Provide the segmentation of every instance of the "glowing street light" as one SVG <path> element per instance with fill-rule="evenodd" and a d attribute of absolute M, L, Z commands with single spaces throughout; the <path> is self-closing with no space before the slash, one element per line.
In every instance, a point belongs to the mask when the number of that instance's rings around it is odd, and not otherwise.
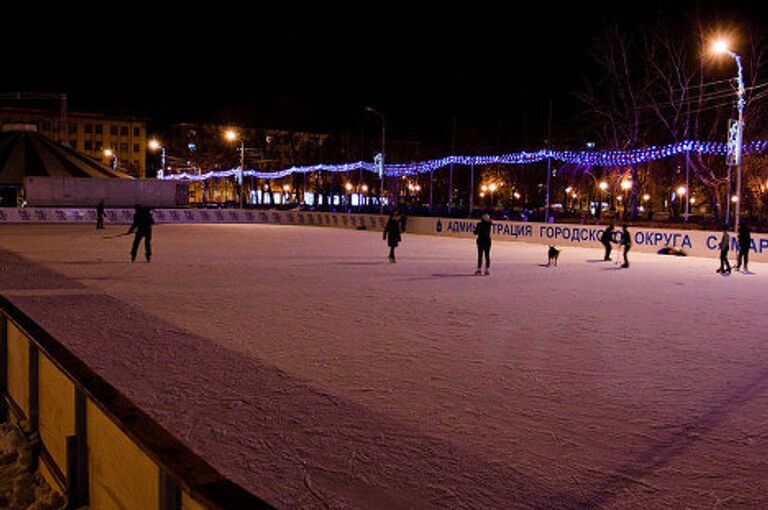
<path fill-rule="evenodd" d="M 570 186 L 568 186 L 565 190 L 566 193 L 571 193 L 571 192 L 573 188 Z"/>
<path fill-rule="evenodd" d="M 103 155 L 108 158 L 112 158 L 112 166 L 115 171 L 118 167 L 118 157 L 115 151 L 114 151 L 110 148 L 105 148 L 103 151 Z"/>
<path fill-rule="evenodd" d="M 721 38 L 714 41 L 712 45 L 712 51 L 717 55 L 727 55 L 735 60 L 737 67 L 737 102 L 738 118 L 734 142 L 733 157 L 737 171 L 736 194 L 737 200 L 732 200 L 735 204 L 735 215 L 734 230 L 738 231 L 739 227 L 740 217 L 741 177 L 742 151 L 742 145 L 744 126 L 744 119 L 743 112 L 745 105 L 745 90 L 741 57 L 730 49 L 730 43 L 725 39 Z M 730 191 L 730 166 L 729 166 L 728 182 Z M 729 146 L 731 141 L 730 128 L 729 130 Z M 730 212 L 727 211 L 728 220 L 730 220 Z"/>
<path fill-rule="evenodd" d="M 599 184 L 599 188 L 604 192 L 608 189 L 609 186 L 607 182 L 605 181 L 601 181 Z"/>
<path fill-rule="evenodd" d="M 686 194 L 687 191 L 685 187 L 683 186 L 679 186 L 676 191 L 676 192 L 678 196 L 682 196 Z"/>
<path fill-rule="evenodd" d="M 513 193 L 513 196 L 514 198 L 519 200 L 521 198 L 521 194 L 517 191 Z"/>
<path fill-rule="evenodd" d="M 620 186 L 622 190 L 628 190 L 632 188 L 632 181 L 628 180 L 622 180 Z"/>
<path fill-rule="evenodd" d="M 367 193 L 369 189 L 367 184 L 363 184 L 361 190 L 365 193 Z"/>
<path fill-rule="evenodd" d="M 345 189 L 349 192 L 351 192 L 353 188 L 353 185 L 349 182 L 348 181 L 345 185 Z"/>
<path fill-rule="evenodd" d="M 488 189 L 492 192 L 496 191 L 497 187 L 497 184 L 495 183 L 493 183 L 488 186 Z"/>
<path fill-rule="evenodd" d="M 148 141 L 148 147 L 150 151 L 154 152 L 160 149 L 161 153 L 161 168 L 157 173 L 157 177 L 162 179 L 164 175 L 166 164 L 166 148 L 155 138 L 153 138 Z"/>
<path fill-rule="evenodd" d="M 739 197 L 738 195 L 734 195 L 731 197 L 731 201 L 736 204 L 740 203 L 739 202 Z"/>
<path fill-rule="evenodd" d="M 648 194 L 644 194 L 642 197 L 643 201 L 647 202 L 648 201 L 650 200 L 651 196 Z"/>
<path fill-rule="evenodd" d="M 728 42 L 724 39 L 718 39 L 712 44 L 712 49 L 715 54 L 723 54 L 729 52 L 729 47 Z"/>
<path fill-rule="evenodd" d="M 239 190 L 239 194 L 240 208 L 243 208 L 244 198 L 243 182 L 244 162 L 244 154 L 245 146 L 244 148 L 245 138 L 238 133 L 233 129 L 227 129 L 224 133 L 225 139 L 230 142 L 233 142 L 239 139 L 240 141 L 240 166 L 238 170 L 237 179 Z"/>

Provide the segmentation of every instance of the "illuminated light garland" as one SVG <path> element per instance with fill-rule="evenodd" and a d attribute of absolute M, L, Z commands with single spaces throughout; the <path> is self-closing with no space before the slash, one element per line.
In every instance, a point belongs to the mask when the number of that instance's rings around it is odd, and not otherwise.
<path fill-rule="evenodd" d="M 725 156 L 727 152 L 727 144 L 723 142 L 706 142 L 689 140 L 673 144 L 629 150 L 587 151 L 566 151 L 544 150 L 533 152 L 521 152 L 498 155 L 474 156 L 452 156 L 419 162 L 385 165 L 385 176 L 409 176 L 433 171 L 452 164 L 468 166 L 497 165 L 522 165 L 540 162 L 550 158 L 561 162 L 583 166 L 600 166 L 607 167 L 624 166 L 659 160 L 688 152 L 694 152 L 700 154 Z M 378 174 L 379 168 L 375 163 L 359 161 L 354 163 L 334 164 L 321 164 L 305 166 L 296 166 L 273 172 L 254 170 L 243 170 L 243 176 L 269 180 L 284 178 L 294 174 L 303 174 L 321 171 L 340 173 L 362 170 Z M 239 173 L 239 168 L 219 171 L 210 171 L 200 175 L 185 173 L 163 176 L 164 180 L 181 180 L 200 181 L 216 178 L 236 177 Z M 744 154 L 758 154 L 768 151 L 768 140 L 759 140 L 746 143 L 743 147 Z"/>

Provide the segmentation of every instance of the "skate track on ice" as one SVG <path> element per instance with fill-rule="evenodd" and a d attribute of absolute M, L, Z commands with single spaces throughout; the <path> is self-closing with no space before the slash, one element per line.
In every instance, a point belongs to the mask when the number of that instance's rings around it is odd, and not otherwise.
<path fill-rule="evenodd" d="M 108 239 L 88 226 L 4 226 L 0 228 L 0 291 L 178 437 L 229 477 L 280 508 L 763 508 L 768 506 L 768 265 L 751 264 L 752 274 L 715 275 L 716 260 L 667 257 L 630 252 L 630 270 L 600 262 L 600 249 L 565 248 L 558 268 L 542 268 L 547 247 L 517 243 L 495 243 L 490 277 L 471 277 L 476 255 L 473 240 L 405 235 L 395 265 L 388 265 L 381 233 L 315 228 L 250 225 L 160 225 L 155 229 L 153 263 L 128 262 L 129 238 Z"/>

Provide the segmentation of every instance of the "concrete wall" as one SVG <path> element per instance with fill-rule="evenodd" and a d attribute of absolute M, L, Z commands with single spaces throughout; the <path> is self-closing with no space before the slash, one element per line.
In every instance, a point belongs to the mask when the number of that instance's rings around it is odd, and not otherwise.
<path fill-rule="evenodd" d="M 63 177 L 27 177 L 24 181 L 25 198 L 31 207 L 73 207 L 94 206 L 104 199 L 105 207 L 132 207 L 137 204 L 153 207 L 169 207 L 184 206 L 188 204 L 188 184 L 154 179 L 106 179 Z"/>

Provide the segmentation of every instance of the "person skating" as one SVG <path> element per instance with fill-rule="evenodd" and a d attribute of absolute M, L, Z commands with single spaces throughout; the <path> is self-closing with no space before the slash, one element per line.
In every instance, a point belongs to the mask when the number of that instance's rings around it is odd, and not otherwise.
<path fill-rule="evenodd" d="M 620 266 L 623 268 L 629 268 L 628 256 L 628 252 L 630 251 L 632 244 L 631 236 L 629 232 L 626 224 L 622 224 L 622 235 L 620 243 L 620 246 L 623 246 L 623 253 L 624 263 Z"/>
<path fill-rule="evenodd" d="M 392 263 L 396 263 L 395 250 L 401 240 L 400 225 L 400 219 L 399 214 L 396 210 L 390 216 L 383 233 L 383 239 L 386 240 L 390 249 L 389 254 L 389 261 Z"/>
<path fill-rule="evenodd" d="M 102 200 L 97 204 L 96 211 L 97 220 L 96 223 L 96 229 L 104 229 L 104 216 L 105 212 L 104 207 L 104 201 Z"/>
<path fill-rule="evenodd" d="M 406 232 L 407 221 L 407 217 L 405 213 L 403 212 L 398 212 L 400 225 L 400 230 L 401 234 Z"/>
<path fill-rule="evenodd" d="M 146 261 L 150 263 L 151 257 L 151 248 L 152 226 L 154 222 L 151 212 L 149 208 L 137 205 L 135 208 L 133 223 L 128 232 L 128 234 L 135 232 L 131 253 L 131 262 L 135 261 L 139 245 L 143 237 L 145 245 L 145 253 Z"/>
<path fill-rule="evenodd" d="M 612 249 L 611 243 L 613 242 L 613 238 L 615 226 L 612 222 L 603 232 L 600 238 L 600 241 L 603 245 L 605 249 L 604 261 L 609 261 L 612 259 L 610 257 Z"/>
<path fill-rule="evenodd" d="M 728 256 L 730 241 L 730 236 L 727 229 L 727 226 L 724 226 L 722 232 L 722 236 L 720 242 L 718 243 L 718 247 L 720 250 L 720 268 L 715 272 L 725 274 L 730 274 L 732 269 L 728 260 Z"/>
<path fill-rule="evenodd" d="M 477 245 L 477 269 L 475 273 L 477 275 L 482 274 L 481 269 L 483 258 L 484 255 L 485 259 L 485 275 L 489 275 L 491 239 L 491 231 L 492 223 L 489 215 L 484 213 L 481 217 L 481 221 L 475 226 L 473 232 L 477 237 L 476 241 Z"/>
<path fill-rule="evenodd" d="M 751 245 L 751 235 L 749 227 L 746 223 L 741 223 L 738 232 L 738 239 L 739 249 L 737 261 L 736 270 L 739 271 L 743 263 L 744 272 L 748 272 L 748 264 L 749 252 Z"/>

